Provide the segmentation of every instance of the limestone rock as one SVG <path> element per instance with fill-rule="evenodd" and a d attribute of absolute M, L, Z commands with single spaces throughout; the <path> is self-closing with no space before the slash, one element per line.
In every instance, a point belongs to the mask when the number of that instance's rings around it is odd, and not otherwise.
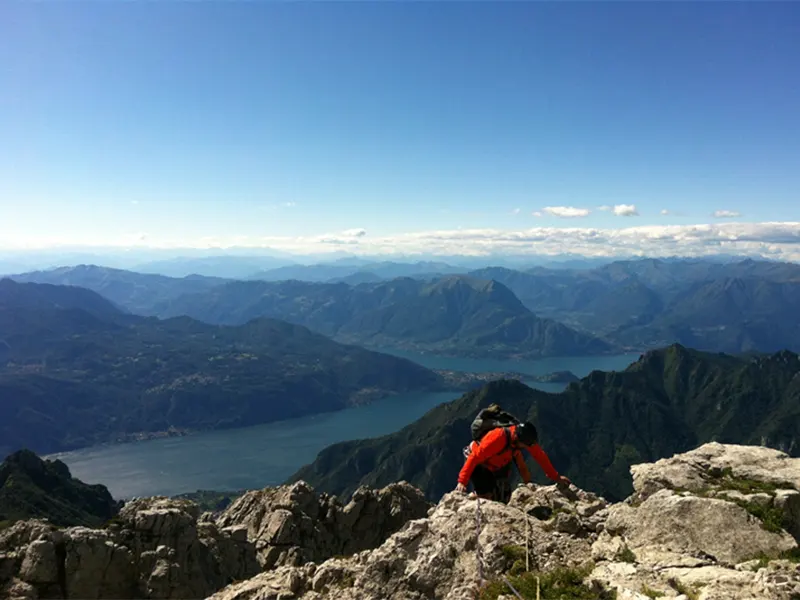
<path fill-rule="evenodd" d="M 635 553 L 641 554 L 649 551 L 651 556 L 658 556 L 654 562 L 673 561 L 685 556 L 708 557 L 721 564 L 732 565 L 762 554 L 775 557 L 796 546 L 795 540 L 786 532 L 776 533 L 765 530 L 759 520 L 735 503 L 719 499 L 677 494 L 669 490 L 660 490 L 636 508 L 622 504 L 612 508 L 605 525 L 605 535 L 621 536 Z"/>
<path fill-rule="evenodd" d="M 797 600 L 800 594 L 797 536 L 800 494 L 793 476 L 800 462 L 768 449 L 708 444 L 694 451 L 649 465 L 634 465 L 635 494 L 616 505 L 574 487 L 526 485 L 515 490 L 508 505 L 450 492 L 431 507 L 419 491 L 402 482 L 381 490 L 360 489 L 346 505 L 331 496 L 317 495 L 304 483 L 245 494 L 216 520 L 189 502 L 162 498 L 137 499 L 124 507 L 113 525 L 101 530 L 76 527 L 60 531 L 44 521 L 25 521 L 0 532 L 0 597 L 19 599 L 58 598 L 212 598 L 218 600 L 474 600 L 482 584 L 492 583 L 501 597 L 515 597 L 499 578 L 531 570 L 546 573 L 558 568 L 584 568 L 583 583 L 598 600 L 613 590 L 618 600 L 646 600 L 654 596 L 683 600 Z"/>
<path fill-rule="evenodd" d="M 19 571 L 19 575 L 22 580 L 35 584 L 52 583 L 57 583 L 58 579 L 58 560 L 55 545 L 53 541 L 40 539 L 32 542 L 27 549 Z"/>
<path fill-rule="evenodd" d="M 797 552 L 798 515 L 800 507 L 800 493 L 795 489 L 800 481 L 800 460 L 767 448 L 717 444 L 707 444 L 693 451 L 649 464 L 636 465 L 631 468 L 635 492 L 628 500 L 611 507 L 602 532 L 593 546 L 593 557 L 599 562 L 592 575 L 620 592 L 640 590 L 642 586 L 671 595 L 686 591 L 700 600 L 792 599 L 800 572 L 795 564 L 777 559 L 786 551 Z M 783 525 L 784 531 L 773 529 L 776 522 Z M 769 527 L 762 519 L 771 518 Z"/>
<path fill-rule="evenodd" d="M 642 501 L 660 489 L 685 490 L 696 493 L 717 486 L 726 474 L 735 479 L 760 482 L 780 488 L 800 490 L 800 460 L 791 458 L 786 453 L 765 447 L 724 444 L 714 442 L 705 444 L 689 452 L 649 463 L 638 464 L 631 467 L 633 478 L 634 500 Z"/>
<path fill-rule="evenodd" d="M 794 490 L 776 490 L 773 505 L 783 513 L 783 523 L 786 530 L 793 535 L 796 540 L 800 541 L 800 491 Z"/>
<path fill-rule="evenodd" d="M 787 561 L 773 561 L 765 568 L 758 571 L 753 585 L 754 593 L 776 600 L 795 600 L 800 597 L 800 565 Z"/>
<path fill-rule="evenodd" d="M 105 599 L 152 598 L 203 598 L 233 581 L 253 577 L 259 570 L 254 547 L 239 534 L 222 531 L 212 522 L 197 522 L 199 515 L 195 504 L 163 498 L 135 500 L 124 507 L 114 525 L 106 529 L 79 527 L 58 530 L 44 521 L 20 521 L 0 534 L 0 585 L 8 597 Z"/>
<path fill-rule="evenodd" d="M 343 506 L 337 498 L 324 494 L 318 495 L 303 481 L 288 486 L 249 492 L 238 499 L 219 517 L 218 522 L 223 528 L 238 527 L 246 530 L 248 538 L 256 544 L 259 560 L 264 568 L 286 565 L 299 565 L 312 561 L 319 562 L 336 555 L 347 555 L 377 546 L 411 519 L 425 516 L 430 506 L 421 491 L 404 482 L 393 484 L 380 490 L 361 488 L 354 493 L 349 503 Z"/>
<path fill-rule="evenodd" d="M 319 564 L 287 565 L 217 592 L 213 600 L 259 599 L 416 600 L 435 598 L 446 600 L 474 599 L 481 580 L 478 558 L 481 549 L 483 581 L 525 568 L 526 555 L 532 570 L 544 571 L 595 563 L 584 583 L 602 597 L 605 589 L 615 590 L 618 600 L 645 600 L 659 594 L 679 600 L 796 600 L 800 588 L 798 564 L 777 558 L 785 551 L 797 552 L 797 543 L 787 531 L 775 530 L 775 510 L 781 511 L 786 529 L 795 522 L 798 494 L 791 477 L 800 462 L 771 451 L 713 444 L 692 453 L 672 457 L 657 467 L 639 464 L 631 470 L 639 477 L 636 494 L 616 505 L 575 488 L 524 486 L 515 490 L 508 506 L 448 493 L 425 517 L 412 520 L 372 551 L 359 552 L 347 558 L 333 558 Z M 766 461 L 773 473 L 768 477 L 747 461 Z M 761 519 L 770 517 L 769 526 Z"/>
<path fill-rule="evenodd" d="M 12 552 L 31 543 L 35 540 L 44 539 L 49 539 L 53 536 L 58 534 L 58 529 L 46 520 L 32 519 L 31 520 L 19 521 L 4 530 L 0 530 L 0 552 Z"/>
<path fill-rule="evenodd" d="M 483 558 L 485 582 L 510 568 L 514 562 L 525 556 L 526 538 L 532 567 L 542 569 L 584 565 L 590 560 L 591 543 L 586 529 L 583 537 L 552 532 L 552 523 L 532 517 L 525 511 L 546 504 L 562 504 L 562 510 L 579 518 L 576 503 L 553 486 L 547 489 L 530 487 L 516 490 L 509 505 L 478 500 L 454 493 L 446 495 L 427 517 L 410 521 L 375 550 L 358 553 L 346 559 L 333 558 L 318 566 L 309 564 L 299 567 L 284 567 L 263 573 L 252 580 L 231 586 L 213 596 L 214 600 L 277 599 L 290 592 L 288 585 L 294 586 L 289 597 L 310 600 L 335 597 L 339 600 L 420 600 L 432 598 L 451 600 L 474 600 L 480 581 L 477 554 L 479 546 Z M 477 537 L 479 506 L 481 529 Z"/>

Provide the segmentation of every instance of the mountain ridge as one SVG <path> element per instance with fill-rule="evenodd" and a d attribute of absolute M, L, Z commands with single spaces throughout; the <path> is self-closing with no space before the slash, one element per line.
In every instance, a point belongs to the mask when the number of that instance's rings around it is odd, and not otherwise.
<path fill-rule="evenodd" d="M 9 305 L 0 294 L 0 455 L 25 446 L 40 452 L 62 451 L 148 432 L 209 429 L 249 425 L 337 409 L 405 391 L 442 389 L 443 379 L 437 374 L 408 360 L 334 342 L 299 325 L 261 317 L 238 327 L 209 325 L 184 316 L 166 320 L 114 313 L 106 319 L 75 308 L 59 309 L 55 305 L 30 308 Z M 15 283 L 4 287 L 35 295 L 55 288 Z"/>
<path fill-rule="evenodd" d="M 106 487 L 98 484 L 90 485 L 72 477 L 67 465 L 59 460 L 45 460 L 28 450 L 21 450 L 6 457 L 0 465 L 0 522 L 10 523 L 20 519 L 43 518 L 58 526 L 83 525 L 88 527 L 102 525 L 117 513 L 120 507 L 114 500 Z"/>
<path fill-rule="evenodd" d="M 612 347 L 601 340 L 572 330 L 560 323 L 538 317 L 525 308 L 513 292 L 499 282 L 486 281 L 464 276 L 449 276 L 432 282 L 401 278 L 375 284 L 364 283 L 354 287 L 343 284 L 323 284 L 289 281 L 279 283 L 257 282 L 234 282 L 197 295 L 185 296 L 158 309 L 162 317 L 184 314 L 212 323 L 240 323 L 257 316 L 269 316 L 301 324 L 346 343 L 356 343 L 372 347 L 391 347 L 459 356 L 562 356 L 609 353 Z"/>
<path fill-rule="evenodd" d="M 664 598 L 703 600 L 793 600 L 800 592 L 800 512 L 800 460 L 768 447 L 709 443 L 658 461 L 635 464 L 626 475 L 633 493 L 616 503 L 574 485 L 518 486 L 506 505 L 451 491 L 432 506 L 415 487 L 400 481 L 379 489 L 363 487 L 344 500 L 314 490 L 305 482 L 245 492 L 220 513 L 202 513 L 196 503 L 176 498 L 140 498 L 126 503 L 105 527 L 92 529 L 82 526 L 55 527 L 46 517 L 21 519 L 0 529 L 0 595 L 12 598 L 209 598 L 213 600 L 246 600 L 289 598 L 300 600 L 427 600 L 432 597 L 459 600 L 551 599 L 594 600 Z"/>
<path fill-rule="evenodd" d="M 624 497 L 631 491 L 625 487 L 627 468 L 635 462 L 655 460 L 711 440 L 739 443 L 760 443 L 798 455 L 800 445 L 800 357 L 786 350 L 767 357 L 743 358 L 695 351 L 677 344 L 649 352 L 623 371 L 594 371 L 557 394 L 539 391 L 513 380 L 494 381 L 451 402 L 432 409 L 419 420 L 391 435 L 336 444 L 321 451 L 314 462 L 300 469 L 288 481 L 305 480 L 324 492 L 349 493 L 359 485 L 380 486 L 386 481 L 404 479 L 424 490 L 429 498 L 436 499 L 455 486 L 455 478 L 464 460 L 460 449 L 469 442 L 469 424 L 480 409 L 496 402 L 517 416 L 535 422 L 543 445 L 558 470 L 586 489 L 592 489 L 615 500 Z"/>
<path fill-rule="evenodd" d="M 493 280 L 507 287 L 535 317 L 549 320 L 552 335 L 548 338 L 547 327 L 535 333 L 539 347 L 547 349 L 548 339 L 564 337 L 581 352 L 585 342 L 575 344 L 574 335 L 597 338 L 623 351 L 648 349 L 673 343 L 722 352 L 777 351 L 784 346 L 800 352 L 800 313 L 794 309 L 800 297 L 800 264 L 751 259 L 724 262 L 708 260 L 640 259 L 616 261 L 595 268 L 553 269 L 540 266 L 519 270 L 496 266 L 472 270 L 465 267 L 451 268 L 465 278 Z M 212 322 L 225 322 L 225 312 L 239 313 L 237 323 L 263 315 L 292 320 L 332 336 L 342 324 L 342 314 L 317 306 L 317 315 L 301 314 L 286 302 L 275 303 L 270 295 L 302 294 L 304 302 L 335 303 L 339 312 L 355 312 L 360 301 L 378 311 L 365 296 L 393 280 L 360 269 L 376 265 L 367 260 L 351 264 L 322 265 L 318 268 L 350 269 L 354 274 L 329 280 L 327 284 L 345 283 L 359 292 L 330 287 L 327 300 L 322 290 L 312 291 L 298 280 L 274 282 L 262 301 L 258 288 L 237 288 L 234 282 L 211 278 L 168 279 L 96 267 L 58 270 L 14 276 L 19 280 L 79 284 L 101 292 L 119 306 L 137 314 L 167 316 L 184 313 Z M 422 272 L 437 265 L 384 263 L 394 270 L 383 275 L 408 275 L 408 270 L 419 270 L 411 277 L 399 277 L 397 281 L 416 280 L 421 288 L 453 274 Z M 478 338 L 433 349 L 458 355 L 487 355 Z M 394 338 L 382 339 L 373 324 L 371 331 L 349 332 L 350 341 L 365 345 L 394 344 Z M 242 308 L 233 297 L 220 299 L 219 286 L 228 284 L 230 294 L 241 294 Z M 415 350 L 412 341 L 406 340 L 406 350 Z M 389 313 L 374 318 L 391 320 Z M 552 323 L 558 323 L 570 329 L 566 331 Z M 508 346 L 502 353 L 514 354 Z M 426 311 L 441 309 L 428 306 Z"/>

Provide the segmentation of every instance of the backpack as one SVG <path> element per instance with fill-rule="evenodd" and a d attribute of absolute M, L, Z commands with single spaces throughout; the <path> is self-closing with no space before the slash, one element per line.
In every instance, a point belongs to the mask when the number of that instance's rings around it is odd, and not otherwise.
<path fill-rule="evenodd" d="M 497 404 L 493 404 L 480 412 L 473 421 L 471 427 L 472 437 L 474 441 L 479 442 L 490 430 L 500 427 L 506 427 L 520 424 L 519 420 L 508 412 L 504 411 Z"/>

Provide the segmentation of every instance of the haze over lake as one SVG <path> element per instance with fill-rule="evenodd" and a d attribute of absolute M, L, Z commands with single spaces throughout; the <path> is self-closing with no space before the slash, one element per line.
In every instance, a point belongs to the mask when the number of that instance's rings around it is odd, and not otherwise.
<path fill-rule="evenodd" d="M 365 406 L 240 429 L 231 429 L 198 433 L 190 436 L 94 447 L 55 455 L 69 466 L 74 476 L 88 483 L 104 483 L 116 498 L 158 495 L 172 495 L 204 489 L 223 490 L 253 489 L 282 483 L 303 465 L 312 462 L 321 449 L 336 442 L 384 435 L 398 430 L 419 418 L 435 406 L 458 397 L 460 392 L 400 394 Z M 637 354 L 592 357 L 550 358 L 533 361 L 513 361 L 452 358 L 387 351 L 413 360 L 430 368 L 476 372 L 509 371 L 539 375 L 567 369 L 581 378 L 593 370 L 621 370 L 639 358 Z M 528 381 L 528 385 L 553 392 L 563 390 L 564 384 L 544 384 Z"/>

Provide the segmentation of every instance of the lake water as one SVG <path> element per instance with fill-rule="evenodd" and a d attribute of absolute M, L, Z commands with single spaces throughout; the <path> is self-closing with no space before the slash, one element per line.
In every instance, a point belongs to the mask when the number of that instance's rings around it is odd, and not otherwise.
<path fill-rule="evenodd" d="M 459 392 L 403 394 L 381 400 L 366 406 L 241 429 L 205 432 L 187 436 L 94 447 L 53 455 L 66 463 L 74 476 L 88 483 L 103 483 L 115 498 L 129 498 L 134 496 L 171 495 L 204 489 L 223 490 L 255 489 L 282 483 L 302 466 L 313 461 L 320 450 L 333 443 L 383 435 L 399 430 L 439 404 L 457 398 Z M 395 355 L 411 359 L 430 368 L 477 372 L 508 371 L 538 375 L 559 370 L 570 370 L 581 378 L 593 370 L 621 370 L 637 359 L 639 354 L 572 358 L 550 358 L 533 361 L 510 361 L 448 358 L 391 351 Z M 561 391 L 565 385 L 527 382 L 530 386 L 549 391 Z"/>

